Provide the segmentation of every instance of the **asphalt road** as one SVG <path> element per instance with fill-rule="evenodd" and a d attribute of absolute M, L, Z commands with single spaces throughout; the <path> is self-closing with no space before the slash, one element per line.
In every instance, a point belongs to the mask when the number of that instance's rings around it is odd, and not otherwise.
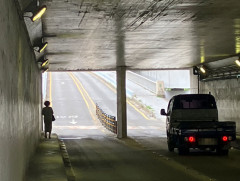
<path fill-rule="evenodd" d="M 110 180 L 123 181 L 160 181 L 175 180 L 179 181 L 194 180 L 209 180 L 236 181 L 240 180 L 240 154 L 239 150 L 233 149 L 229 151 L 229 156 L 219 156 L 214 153 L 192 151 L 188 156 L 180 156 L 175 152 L 171 153 L 167 151 L 164 120 L 158 119 L 147 119 L 142 115 L 145 113 L 128 103 L 128 138 L 119 140 L 115 135 L 107 130 L 100 124 L 95 115 L 95 104 L 97 103 L 107 114 L 116 115 L 116 94 L 113 88 L 111 87 L 94 74 L 89 72 L 75 72 L 73 73 L 51 73 L 50 80 L 51 87 L 50 94 L 56 119 L 53 126 L 53 132 L 56 132 L 65 142 L 76 177 L 76 180 L 93 181 L 106 181 Z"/>

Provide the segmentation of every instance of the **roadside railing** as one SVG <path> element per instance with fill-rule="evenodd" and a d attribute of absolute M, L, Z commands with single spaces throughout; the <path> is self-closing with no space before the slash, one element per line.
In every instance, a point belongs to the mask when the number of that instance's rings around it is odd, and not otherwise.
<path fill-rule="evenodd" d="M 117 117 L 106 114 L 96 103 L 96 114 L 101 123 L 105 128 L 114 133 L 117 134 L 117 123 L 116 118 Z"/>

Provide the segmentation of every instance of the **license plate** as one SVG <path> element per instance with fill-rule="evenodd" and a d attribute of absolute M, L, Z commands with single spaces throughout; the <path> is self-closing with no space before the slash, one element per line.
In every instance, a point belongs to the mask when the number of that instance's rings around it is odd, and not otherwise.
<path fill-rule="evenodd" d="M 215 138 L 200 138 L 198 142 L 199 145 L 217 145 L 217 139 Z"/>

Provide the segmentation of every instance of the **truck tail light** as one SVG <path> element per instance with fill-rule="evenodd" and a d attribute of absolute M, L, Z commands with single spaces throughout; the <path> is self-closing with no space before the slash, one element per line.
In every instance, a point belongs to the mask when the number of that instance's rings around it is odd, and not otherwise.
<path fill-rule="evenodd" d="M 192 143 L 196 141 L 195 137 L 194 136 L 190 136 L 188 139 L 190 143 L 191 142 Z"/>
<path fill-rule="evenodd" d="M 193 143 L 196 142 L 196 138 L 193 136 L 188 136 L 190 137 L 186 137 L 183 139 L 187 142 Z"/>
<path fill-rule="evenodd" d="M 222 139 L 222 141 L 226 142 L 227 140 L 228 142 L 228 137 L 227 136 L 223 136 Z"/>

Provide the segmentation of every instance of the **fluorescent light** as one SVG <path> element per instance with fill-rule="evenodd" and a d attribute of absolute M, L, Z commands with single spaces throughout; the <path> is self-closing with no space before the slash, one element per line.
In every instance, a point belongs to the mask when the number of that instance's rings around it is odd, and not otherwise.
<path fill-rule="evenodd" d="M 238 58 L 236 61 L 235 59 L 235 63 L 239 66 L 240 66 L 240 62 Z"/>
<path fill-rule="evenodd" d="M 47 59 L 45 60 L 43 60 L 41 66 L 43 67 L 49 63 L 49 60 Z"/>
<path fill-rule="evenodd" d="M 33 22 L 41 18 L 42 16 L 45 12 L 47 8 L 45 4 L 44 6 L 43 6 L 34 14 L 33 15 L 31 18 Z"/>
<path fill-rule="evenodd" d="M 200 67 L 200 71 L 205 74 L 206 72 L 206 70 L 202 67 Z"/>
<path fill-rule="evenodd" d="M 40 53 L 47 47 L 48 43 L 49 42 L 44 42 L 46 43 L 42 44 L 41 48 L 40 46 L 38 52 Z"/>

